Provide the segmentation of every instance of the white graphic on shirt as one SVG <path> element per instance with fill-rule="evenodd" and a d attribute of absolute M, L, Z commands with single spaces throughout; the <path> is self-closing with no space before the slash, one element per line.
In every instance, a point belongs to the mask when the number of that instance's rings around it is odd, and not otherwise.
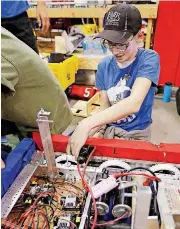
<path fill-rule="evenodd" d="M 112 106 L 114 104 L 115 104 L 123 99 L 128 97 L 131 93 L 131 88 L 127 86 L 126 87 L 126 82 L 127 82 L 125 78 L 123 79 L 121 78 L 119 82 L 118 81 L 117 85 L 112 87 L 107 90 L 107 94 L 110 102 Z M 115 122 L 115 123 L 119 124 L 127 122 L 131 122 L 136 118 L 135 114 L 131 114 L 133 115 L 130 115 L 122 119 Z"/>

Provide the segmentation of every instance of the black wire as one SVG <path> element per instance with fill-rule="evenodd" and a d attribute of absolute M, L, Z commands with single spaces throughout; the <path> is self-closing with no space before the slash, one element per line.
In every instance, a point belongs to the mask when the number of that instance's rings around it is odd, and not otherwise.
<path fill-rule="evenodd" d="M 137 170 L 143 170 L 147 171 L 153 175 L 155 177 L 157 177 L 155 173 L 149 169 L 147 168 L 142 167 L 138 166 L 140 167 L 136 167 L 129 170 L 128 172 L 131 172 Z M 157 180 L 155 181 L 156 183 L 156 192 L 154 197 L 156 202 L 157 208 L 158 210 L 157 196 L 159 185 Z M 158 220 L 160 226 L 161 224 L 161 219 L 159 211 L 159 209 L 156 213 L 158 217 Z"/>
<path fill-rule="evenodd" d="M 143 170 L 147 171 L 153 175 L 155 177 L 157 177 L 155 173 L 149 169 L 148 168 L 141 167 L 137 167 L 133 168 L 127 171 L 130 172 L 137 170 Z M 156 182 L 156 194 L 157 194 L 159 186 L 158 183 L 157 179 L 155 182 Z"/>

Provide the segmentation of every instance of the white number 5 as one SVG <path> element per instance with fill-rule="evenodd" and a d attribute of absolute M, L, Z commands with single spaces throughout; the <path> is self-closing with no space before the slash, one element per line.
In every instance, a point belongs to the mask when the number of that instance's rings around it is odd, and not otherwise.
<path fill-rule="evenodd" d="M 86 88 L 85 90 L 84 97 L 89 97 L 91 88 Z"/>

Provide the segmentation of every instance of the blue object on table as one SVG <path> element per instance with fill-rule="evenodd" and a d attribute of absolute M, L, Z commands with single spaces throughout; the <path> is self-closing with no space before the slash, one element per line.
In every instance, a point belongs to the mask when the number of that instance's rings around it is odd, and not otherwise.
<path fill-rule="evenodd" d="M 172 83 L 171 82 L 167 82 L 167 84 L 166 82 L 164 88 L 163 101 L 167 103 L 168 101 L 169 103 L 171 99 L 172 87 Z"/>
<path fill-rule="evenodd" d="M 1 143 L 7 143 L 8 141 L 6 137 L 7 136 L 1 136 Z"/>
<path fill-rule="evenodd" d="M 1 199 L 7 191 L 8 189 L 14 181 L 15 179 L 21 171 L 30 161 L 32 156 L 36 149 L 35 144 L 35 142 L 30 138 L 27 138 L 23 139 L 7 157 L 5 161 L 4 160 L 6 167 L 3 169 L 1 169 Z"/>

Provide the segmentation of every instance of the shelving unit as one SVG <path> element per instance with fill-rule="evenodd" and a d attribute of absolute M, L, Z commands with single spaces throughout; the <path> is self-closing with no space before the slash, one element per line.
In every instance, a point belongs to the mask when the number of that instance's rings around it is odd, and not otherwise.
<path fill-rule="evenodd" d="M 111 5 L 110 5 L 105 8 L 99 7 L 79 8 L 48 8 L 48 14 L 50 18 L 98 18 L 99 20 L 99 25 L 101 28 L 102 24 L 102 20 L 104 16 L 104 14 L 113 6 Z M 135 6 L 138 8 L 141 14 L 142 18 L 148 19 L 148 24 L 146 40 L 146 48 L 149 48 L 150 46 L 151 33 L 152 31 L 153 22 L 157 17 L 158 4 L 136 4 Z M 36 18 L 36 8 L 31 8 L 28 10 L 28 14 L 30 18 Z"/>
<path fill-rule="evenodd" d="M 97 18 L 99 22 L 99 27 L 102 28 L 102 23 L 104 15 L 113 5 L 110 5 L 106 7 L 99 7 L 79 8 L 75 8 L 77 7 L 71 8 L 48 8 L 48 14 L 50 18 Z M 157 17 L 158 5 L 159 4 L 137 4 L 133 5 L 136 6 L 139 10 L 141 14 L 142 18 L 147 19 L 148 21 L 147 32 L 146 37 L 145 48 L 150 48 L 150 44 L 153 27 L 153 21 L 155 21 Z M 79 53 L 79 69 L 85 69 L 96 70 L 98 62 L 104 57 L 102 56 L 96 56 L 84 55 L 81 53 Z M 30 8 L 28 11 L 29 18 L 36 18 L 36 8 Z"/>

